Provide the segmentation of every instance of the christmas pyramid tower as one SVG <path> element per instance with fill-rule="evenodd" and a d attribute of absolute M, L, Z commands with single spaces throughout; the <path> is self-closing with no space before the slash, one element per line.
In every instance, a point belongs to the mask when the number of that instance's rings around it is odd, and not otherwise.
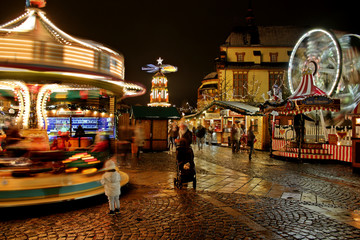
<path fill-rule="evenodd" d="M 167 84 L 168 82 L 167 78 L 165 75 L 165 73 L 177 72 L 177 67 L 170 65 L 163 65 L 162 63 L 163 59 L 159 58 L 157 61 L 158 65 L 156 66 L 152 64 L 148 64 L 147 67 L 143 67 L 142 70 L 144 70 L 150 73 L 155 73 L 152 79 L 152 85 L 150 95 L 150 103 L 148 103 L 148 106 L 153 106 L 168 107 L 172 105 L 169 102 L 169 97 Z"/>

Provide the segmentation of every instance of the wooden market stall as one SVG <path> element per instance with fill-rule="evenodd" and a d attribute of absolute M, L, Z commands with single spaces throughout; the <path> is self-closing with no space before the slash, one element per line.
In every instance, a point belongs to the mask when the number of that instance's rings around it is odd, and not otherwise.
<path fill-rule="evenodd" d="M 192 122 L 192 125 L 197 126 L 199 123 L 208 128 L 211 123 L 215 130 L 212 137 L 213 143 L 221 145 L 229 145 L 231 125 L 236 122 L 240 124 L 245 131 L 253 124 L 255 130 L 254 133 L 257 140 L 254 146 L 255 149 L 262 150 L 268 149 L 269 145 L 268 121 L 266 116 L 259 113 L 259 108 L 242 102 L 228 101 L 213 101 L 195 114 L 185 116 L 185 119 Z"/>
<path fill-rule="evenodd" d="M 136 127 L 137 125 L 141 123 L 144 129 L 145 135 L 145 144 L 143 148 L 144 151 L 164 151 L 168 150 L 168 124 L 169 120 L 176 120 L 180 119 L 180 115 L 178 111 L 175 107 L 159 107 L 137 106 L 132 106 L 131 111 L 131 115 L 130 117 L 132 125 Z"/>

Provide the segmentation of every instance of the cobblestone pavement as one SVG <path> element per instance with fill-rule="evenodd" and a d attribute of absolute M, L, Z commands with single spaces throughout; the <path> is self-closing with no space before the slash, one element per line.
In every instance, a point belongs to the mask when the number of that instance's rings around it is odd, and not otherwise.
<path fill-rule="evenodd" d="M 322 163 L 301 163 L 271 159 L 267 152 L 256 151 L 253 161 L 249 162 L 247 153 L 232 154 L 229 148 L 214 146 L 207 146 L 201 151 L 195 150 L 195 158 L 197 173 L 197 190 L 192 189 L 192 182 L 180 190 L 174 188 L 173 179 L 176 175 L 175 154 L 166 152 L 156 153 L 144 153 L 141 160 L 130 158 L 120 164 L 123 171 L 130 175 L 130 183 L 123 191 L 121 198 L 121 213 L 114 216 L 107 215 L 108 208 L 105 196 L 100 196 L 74 201 L 39 206 L 5 209 L 0 209 L 0 239 L 360 239 L 360 218 L 359 199 L 360 175 L 353 174 L 350 165 Z"/>

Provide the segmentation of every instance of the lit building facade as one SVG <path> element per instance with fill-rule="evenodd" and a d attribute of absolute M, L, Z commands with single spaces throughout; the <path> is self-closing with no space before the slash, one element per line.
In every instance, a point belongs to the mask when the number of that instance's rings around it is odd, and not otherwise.
<path fill-rule="evenodd" d="M 216 66 L 219 82 L 219 89 L 222 101 L 236 101 L 253 103 L 254 102 L 263 102 L 269 98 L 270 91 L 277 86 L 286 91 L 283 87 L 287 77 L 286 74 L 291 52 L 297 40 L 305 30 L 294 27 L 286 26 L 255 26 L 255 19 L 252 13 L 252 9 L 249 9 L 246 19 L 247 26 L 241 27 L 236 27 L 227 38 L 224 44 L 220 46 L 220 55 L 216 62 Z"/>
<path fill-rule="evenodd" d="M 246 18 L 246 26 L 236 27 L 229 35 L 224 44 L 220 46 L 220 54 L 216 61 L 216 72 L 210 74 L 204 78 L 201 85 L 198 89 L 198 113 L 188 117 L 198 124 L 200 123 L 207 127 L 211 125 L 214 127 L 216 135 L 214 138 L 218 144 L 229 144 L 231 124 L 238 123 L 246 130 L 252 125 L 257 139 L 255 145 L 255 149 L 267 149 L 269 145 L 268 120 L 266 117 L 256 115 L 257 110 L 253 107 L 267 100 L 274 97 L 274 90 L 281 92 L 285 99 L 287 92 L 286 86 L 288 64 L 292 50 L 298 39 L 305 30 L 294 27 L 286 26 L 256 26 L 255 19 L 251 8 L 249 8 Z"/>
<path fill-rule="evenodd" d="M 219 80 L 217 76 L 217 72 L 214 72 L 210 73 L 202 80 L 201 85 L 198 89 L 197 108 L 198 109 L 200 109 L 211 103 L 212 101 L 216 100 L 220 100 L 219 89 Z"/>

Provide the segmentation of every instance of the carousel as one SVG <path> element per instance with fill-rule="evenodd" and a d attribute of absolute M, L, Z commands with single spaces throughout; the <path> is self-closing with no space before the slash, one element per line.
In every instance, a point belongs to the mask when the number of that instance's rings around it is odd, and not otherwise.
<path fill-rule="evenodd" d="M 104 193 L 99 181 L 103 164 L 109 157 L 110 138 L 116 138 L 116 105 L 119 100 L 144 94 L 146 90 L 142 85 L 124 81 L 124 56 L 99 43 L 74 37 L 64 32 L 51 22 L 42 9 L 45 5 L 45 1 L 31 1 L 26 1 L 25 13 L 13 20 L 0 26 L 0 124 L 3 128 L 1 140 L 0 176 L 2 180 L 0 190 L 0 207 L 15 206 L 46 203 L 86 197 Z M 122 186 L 128 182 L 128 176 L 122 172 Z"/>
<path fill-rule="evenodd" d="M 359 47 L 360 39 L 358 35 L 318 29 L 314 29 L 304 34 L 298 41 L 294 48 L 290 57 L 288 72 L 288 87 L 291 94 L 285 101 L 276 96 L 259 107 L 264 114 L 273 115 L 270 119 L 271 133 L 271 154 L 275 156 L 298 159 L 337 160 L 347 162 L 352 162 L 352 125 L 349 117 L 360 101 L 360 62 Z"/>

